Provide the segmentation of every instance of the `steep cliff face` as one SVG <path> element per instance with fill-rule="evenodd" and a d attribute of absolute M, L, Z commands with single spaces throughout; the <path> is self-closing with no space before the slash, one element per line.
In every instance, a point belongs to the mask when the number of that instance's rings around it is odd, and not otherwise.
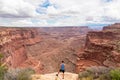
<path fill-rule="evenodd" d="M 26 47 L 27 46 L 33 45 L 37 43 L 38 42 L 40 42 L 40 38 L 38 34 L 37 29 L 33 28 L 0 28 L 0 51 L 3 55 L 4 53 L 4 59 L 5 65 L 6 63 L 9 67 L 16 68 L 21 66 L 24 67 L 28 67 L 29 65 L 28 66 L 26 62 L 26 66 L 23 66 L 26 61 L 30 61 L 29 62 L 31 61 L 27 54 Z M 37 60 L 36 62 L 36 66 L 38 62 L 39 63 Z M 33 63 L 29 64 L 32 65 L 33 65 Z M 35 64 L 34 65 L 35 67 Z"/>
<path fill-rule="evenodd" d="M 77 55 L 79 56 L 78 62 L 76 66 L 76 71 L 78 72 L 83 70 L 87 67 L 94 66 L 99 66 L 116 67 L 120 66 L 120 24 L 118 23 L 116 24 L 115 24 L 108 26 L 104 27 L 102 31 L 93 31 L 88 33 L 87 35 L 85 47 L 83 51 L 79 51 L 81 52 Z"/>

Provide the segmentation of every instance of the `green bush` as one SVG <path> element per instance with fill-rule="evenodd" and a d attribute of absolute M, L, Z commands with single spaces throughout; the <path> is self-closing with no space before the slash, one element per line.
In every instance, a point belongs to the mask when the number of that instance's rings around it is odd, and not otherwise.
<path fill-rule="evenodd" d="M 88 80 L 86 79 L 90 80 L 95 80 L 93 79 L 97 80 L 95 79 L 102 80 L 112 80 L 110 75 L 110 71 L 114 69 L 110 68 L 109 68 L 101 66 L 94 66 L 87 68 L 85 71 L 81 72 L 80 72 L 78 76 L 80 80 Z M 85 79 L 83 79 L 84 77 Z"/>
<path fill-rule="evenodd" d="M 17 77 L 19 73 L 21 70 L 22 69 L 10 69 L 6 72 L 8 73 L 5 73 L 4 78 L 4 80 L 17 80 Z"/>
<path fill-rule="evenodd" d="M 3 58 L 3 54 L 0 53 L 0 80 L 3 80 L 4 78 L 4 76 L 7 70 L 7 67 L 6 66 L 2 64 L 1 59 Z"/>
<path fill-rule="evenodd" d="M 112 80 L 120 80 L 120 70 L 118 69 L 114 69 L 116 70 L 111 70 L 110 73 Z"/>
<path fill-rule="evenodd" d="M 102 75 L 105 75 L 109 73 L 111 69 L 112 68 L 109 68 L 101 66 L 93 66 L 86 69 L 86 71 L 90 72 L 93 76 L 95 78 L 99 78 L 101 74 Z"/>
<path fill-rule="evenodd" d="M 99 80 L 112 80 L 109 73 L 107 73 L 105 74 L 99 75 Z"/>
<path fill-rule="evenodd" d="M 4 76 L 6 72 L 7 71 L 6 66 L 1 66 L 0 64 L 0 80 L 3 80 L 4 78 Z"/>
<path fill-rule="evenodd" d="M 35 71 L 29 68 L 30 69 L 27 69 L 21 70 L 19 74 L 18 75 L 17 80 L 31 80 L 31 75 L 35 73 Z"/>
<path fill-rule="evenodd" d="M 3 54 L 0 53 L 0 67 L 2 64 L 2 58 L 4 57 Z"/>
<path fill-rule="evenodd" d="M 83 80 L 81 79 L 86 78 L 86 80 L 93 80 L 93 76 L 90 72 L 86 71 L 82 72 L 80 72 L 78 76 L 80 80 Z"/>
<path fill-rule="evenodd" d="M 3 54 L 0 53 L 0 59 L 3 58 Z"/>

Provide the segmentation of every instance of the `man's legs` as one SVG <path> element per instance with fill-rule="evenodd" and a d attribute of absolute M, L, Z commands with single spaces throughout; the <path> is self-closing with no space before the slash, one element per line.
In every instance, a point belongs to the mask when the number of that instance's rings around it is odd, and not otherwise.
<path fill-rule="evenodd" d="M 59 70 L 58 72 L 58 76 L 61 71 L 63 74 L 62 73 L 62 77 L 64 80 L 64 72 L 66 71 L 62 70 Z"/>
<path fill-rule="evenodd" d="M 64 74 L 65 70 L 63 70 L 63 80 L 64 78 Z"/>
<path fill-rule="evenodd" d="M 64 71 L 63 73 L 63 80 L 64 78 Z"/>
<path fill-rule="evenodd" d="M 58 75 L 60 72 L 60 70 L 58 70 Z"/>

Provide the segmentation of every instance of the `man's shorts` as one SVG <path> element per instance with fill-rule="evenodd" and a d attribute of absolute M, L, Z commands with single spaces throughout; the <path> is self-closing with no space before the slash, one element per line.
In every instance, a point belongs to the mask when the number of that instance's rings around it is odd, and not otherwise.
<path fill-rule="evenodd" d="M 64 73 L 65 71 L 66 70 L 62 70 L 60 69 L 59 71 Z"/>

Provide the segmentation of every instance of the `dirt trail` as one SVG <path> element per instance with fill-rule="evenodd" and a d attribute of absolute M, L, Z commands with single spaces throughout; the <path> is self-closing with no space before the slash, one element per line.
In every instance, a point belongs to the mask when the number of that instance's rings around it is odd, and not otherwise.
<path fill-rule="evenodd" d="M 56 77 L 57 72 L 55 73 L 46 74 L 42 75 L 38 74 L 32 75 L 32 80 L 57 80 L 55 79 Z M 66 78 L 62 79 L 62 74 L 60 72 L 58 80 L 77 80 L 78 76 L 78 74 L 73 73 L 65 72 L 65 77 Z"/>

